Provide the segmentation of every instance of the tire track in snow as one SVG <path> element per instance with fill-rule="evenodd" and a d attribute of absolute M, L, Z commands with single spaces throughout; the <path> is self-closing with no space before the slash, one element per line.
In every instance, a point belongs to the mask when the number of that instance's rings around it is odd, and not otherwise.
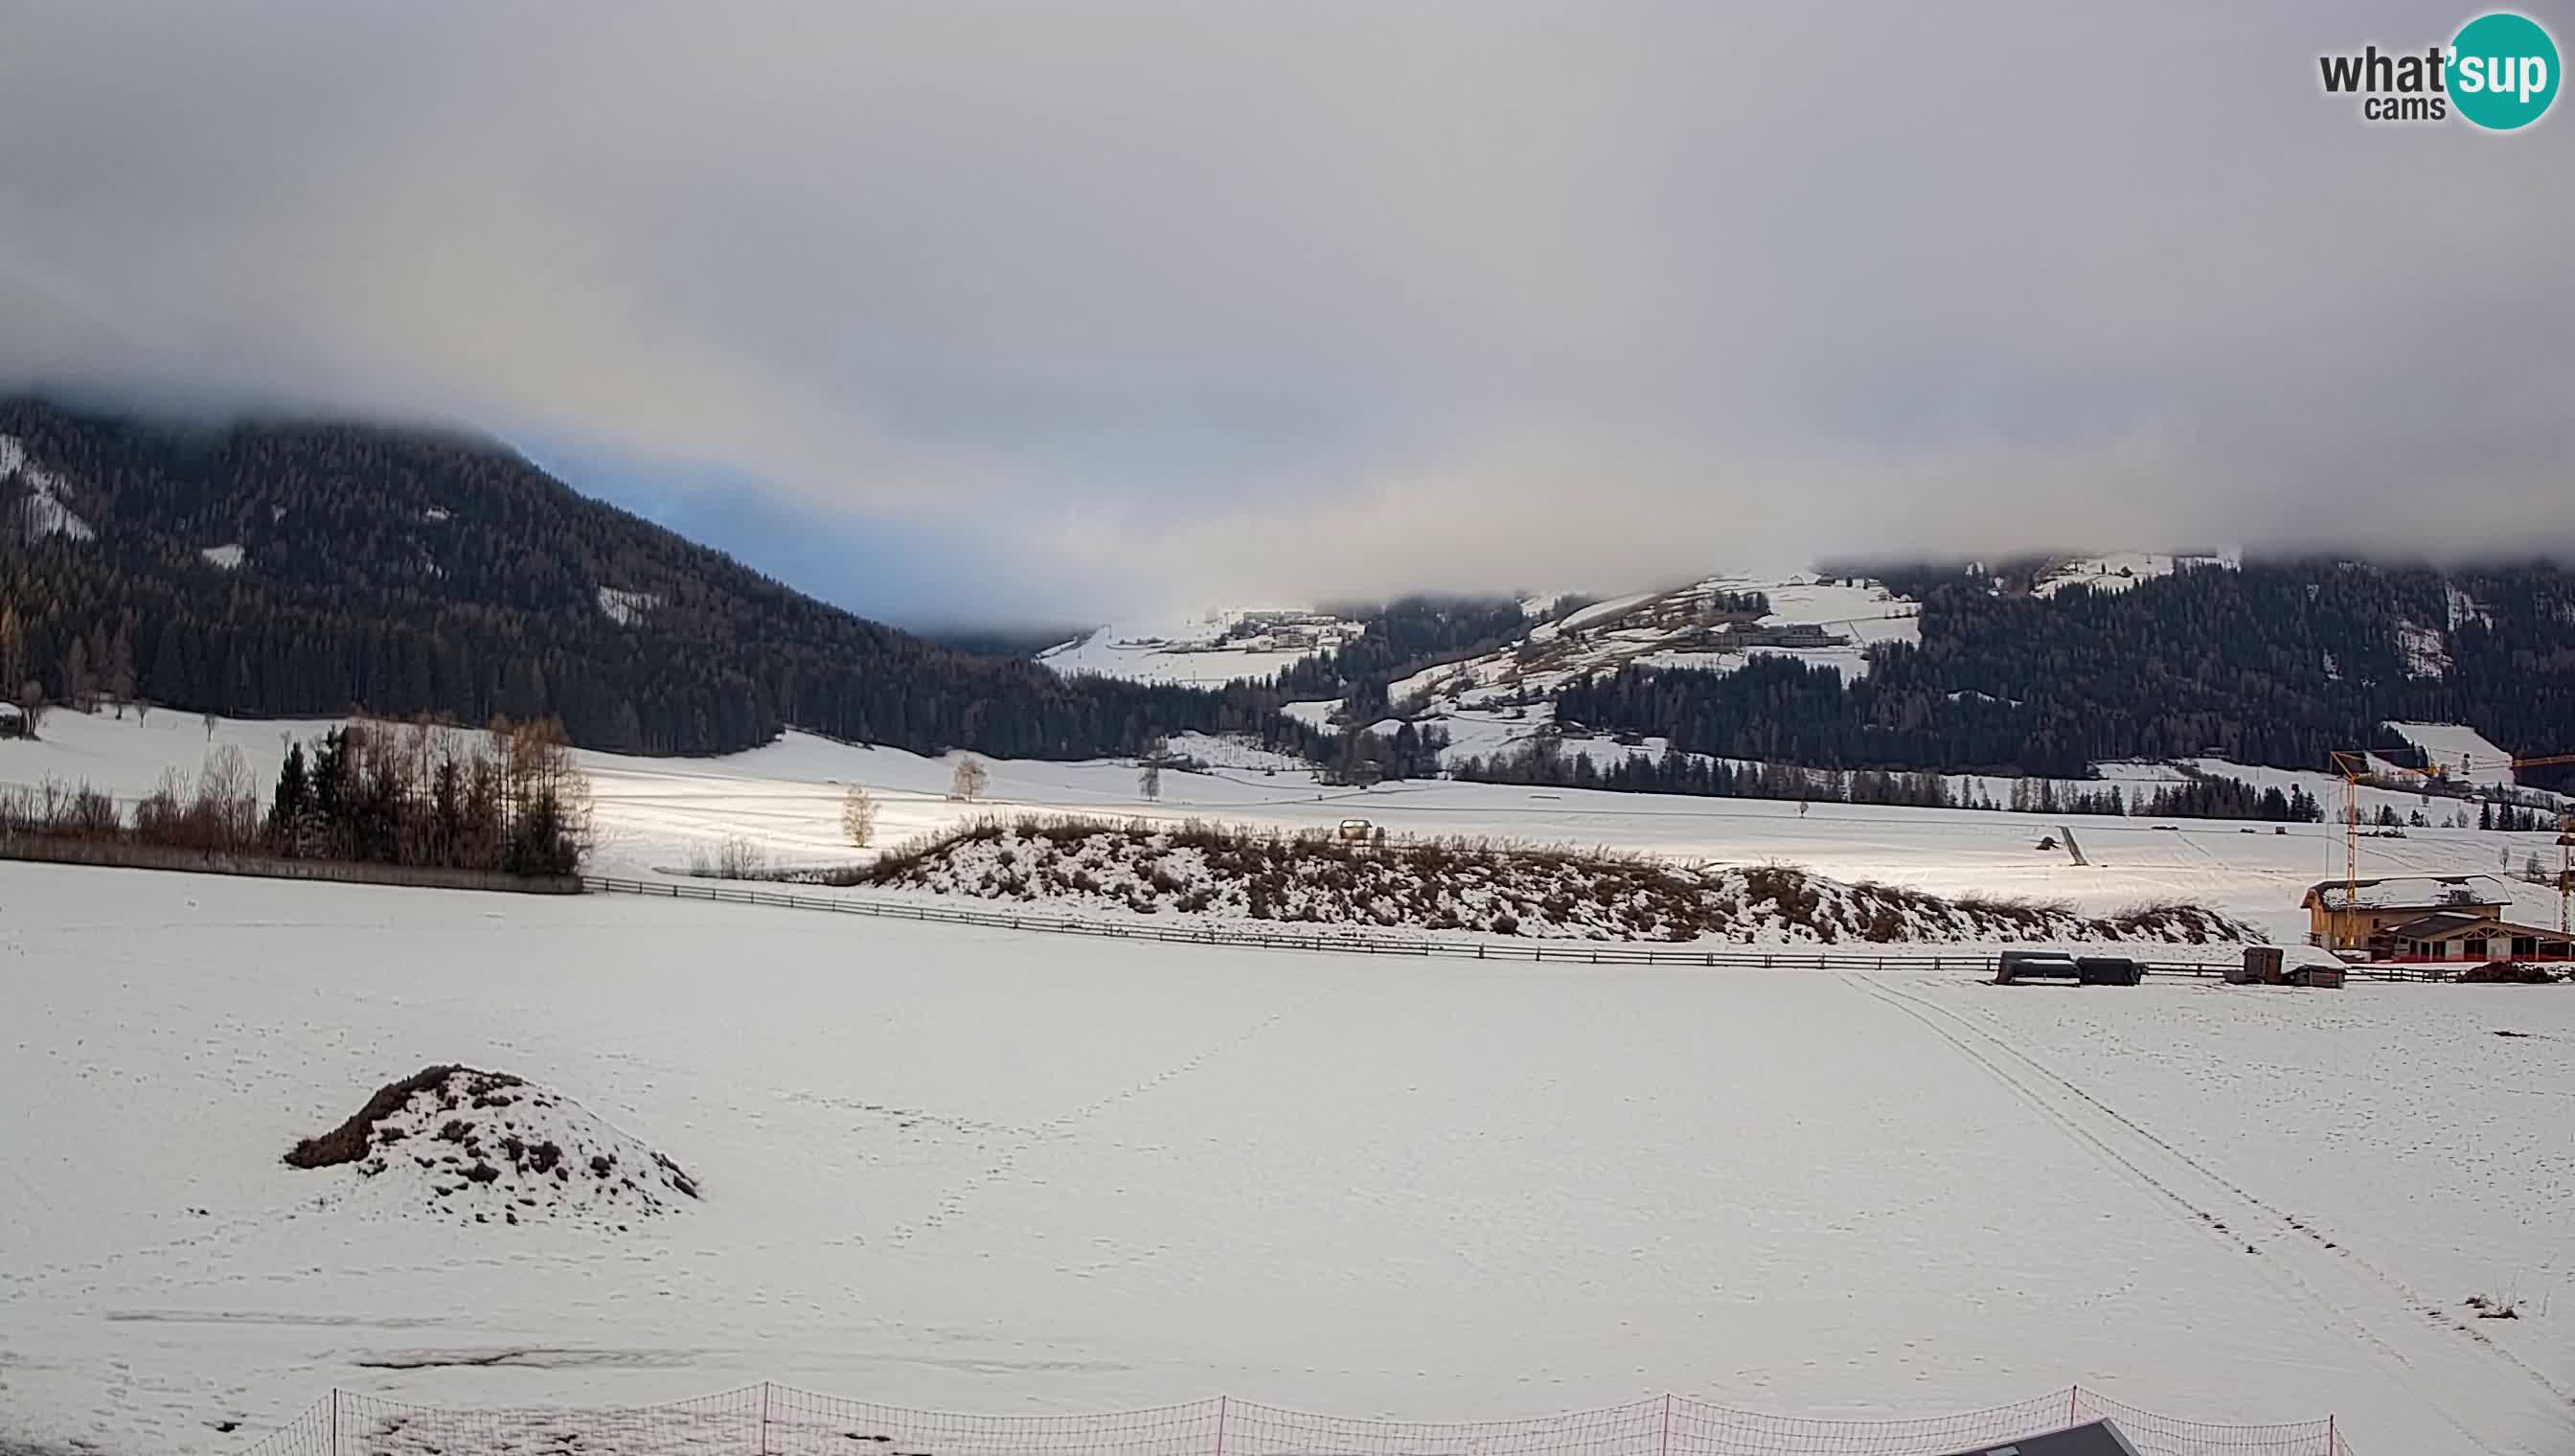
<path fill-rule="evenodd" d="M 1303 1013 L 1342 992 L 1336 987 L 1309 995 L 1274 1011 L 1233 1036 L 1204 1047 L 1195 1054 L 1152 1075 L 1101 1096 L 1038 1124 L 1023 1140 L 995 1155 L 990 1165 L 955 1184 L 929 1214 L 897 1224 L 880 1237 L 890 1245 L 903 1245 L 964 1215 L 968 1201 L 983 1190 L 1017 1178 L 1021 1159 L 1039 1148 L 1070 1137 L 1088 1120 L 1197 1071 L 1221 1054 L 1241 1048 L 1292 1016 Z M 865 1244 L 867 1236 L 854 1234 L 832 1242 L 839 1244 Z"/>
<path fill-rule="evenodd" d="M 2213 1236 L 2262 1260 L 2262 1268 L 2315 1308 L 2324 1324 L 2338 1327 L 2380 1356 L 2391 1377 L 2477 1450 L 2493 1453 L 2542 1453 L 2495 1426 L 2491 1415 L 2530 1398 L 2534 1384 L 2560 1412 L 2575 1407 L 2575 1397 L 2538 1370 L 2411 1290 L 2395 1276 L 2205 1165 L 1964 1015 L 1866 977 L 1846 973 L 1844 981 L 1910 1017 L 1983 1068 L 2025 1103 L 2166 1200 Z M 2426 1322 L 2463 1336 L 2466 1342 L 2426 1339 Z"/>
<path fill-rule="evenodd" d="M 2575 1408 L 2575 1394 L 2468 1323 L 2445 1311 L 2438 1300 L 2423 1294 L 2388 1267 L 2365 1256 L 2305 1218 L 2281 1208 L 2091 1094 L 2079 1084 L 2028 1054 L 1991 1023 L 1886 986 L 1886 993 L 1944 1017 L 1986 1039 L 2009 1056 L 2261 1213 L 2370 1274 L 2411 1309 L 2441 1322 L 2520 1369 L 2565 1404 Z"/>

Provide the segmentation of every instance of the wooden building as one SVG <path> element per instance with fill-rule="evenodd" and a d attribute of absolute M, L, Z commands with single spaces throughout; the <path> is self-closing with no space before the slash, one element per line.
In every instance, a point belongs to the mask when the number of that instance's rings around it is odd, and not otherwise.
<path fill-rule="evenodd" d="M 2509 888 L 2491 874 L 2362 878 L 2348 886 L 2340 879 L 2317 882 L 2306 891 L 2300 903 L 2310 914 L 2309 943 L 2329 950 L 2367 952 L 2376 938 L 2393 927 L 2438 912 L 2498 917 L 2511 900 Z"/>

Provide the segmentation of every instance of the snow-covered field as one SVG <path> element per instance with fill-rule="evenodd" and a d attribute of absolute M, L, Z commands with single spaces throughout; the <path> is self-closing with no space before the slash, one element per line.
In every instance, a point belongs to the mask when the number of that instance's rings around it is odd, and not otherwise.
<path fill-rule="evenodd" d="M 598 872 L 637 876 L 687 866 L 731 835 L 750 839 L 778 865 L 844 864 L 857 856 L 841 835 L 840 808 L 848 784 L 865 784 L 881 801 L 880 842 L 892 843 L 991 812 L 1072 812 L 1328 829 L 1347 816 L 1365 816 L 1394 834 L 1479 836 L 1525 843 L 1610 846 L 1694 861 L 1791 862 L 1843 881 L 1881 881 L 1951 897 L 1973 894 L 2062 902 L 2085 914 L 2110 914 L 2150 901 L 2185 899 L 2256 924 L 2292 944 L 2306 933 L 2298 899 L 2305 886 L 2343 873 L 2339 826 L 1815 804 L 1802 816 L 1794 802 L 1630 794 L 1429 780 L 1358 789 L 1319 786 L 1297 761 L 1235 742 L 1183 737 L 1174 746 L 1224 765 L 1208 773 L 1166 772 L 1159 801 L 1143 799 L 1134 763 L 993 761 L 986 802 L 948 800 L 954 760 L 791 733 L 760 749 L 713 759 L 657 759 L 584 752 L 598 800 Z M 127 799 L 148 793 L 167 767 L 194 768 L 209 743 L 241 746 L 263 784 L 273 779 L 286 735 L 305 737 L 327 724 L 219 722 L 210 741 L 199 718 L 158 712 L 145 724 L 57 712 L 38 742 L 0 741 L 0 783 L 86 780 Z M 2555 834 L 2408 827 L 2404 837 L 2360 839 L 2360 874 L 2382 876 L 2518 870 L 2533 853 L 2554 864 Z M 2560 910 L 2555 890 L 2523 882 L 2508 874 L 2517 919 L 2553 925 Z M 2210 764 L 2212 770 L 2329 794 L 2330 778 Z M 2418 807 L 2419 795 L 2365 789 L 2363 809 Z M 2068 827 L 2090 863 L 2036 843 Z M 2167 771 L 2121 770 L 2131 782 Z M 2008 780 L 1984 780 L 1999 799 Z"/>
<path fill-rule="evenodd" d="M 2362 1456 L 2575 1450 L 2574 994 L 2551 987 L 2357 986 L 2337 994 L 2158 983 L 2135 989 L 1995 988 L 1959 978 L 1479 965 L 1109 942 L 640 899 L 497 896 L 0 864 L 0 1433 L 101 1454 L 236 1452 L 334 1386 L 432 1404 L 641 1403 L 772 1379 L 894 1403 L 961 1410 L 1081 1412 L 1232 1393 L 1304 1408 L 1431 1418 L 1532 1414 L 1672 1389 L 1797 1414 L 1918 1414 L 1994 1403 L 2077 1382 L 2137 1405 L 2220 1421 L 2335 1415 Z M 351 1169 L 290 1169 L 279 1155 L 343 1119 L 381 1082 L 448 1060 L 529 1077 L 688 1168 L 702 1196 L 618 1234 L 575 1220 L 473 1225 L 402 1200 L 336 1197 Z M 2519 1320 L 2472 1319 L 2470 1297 L 2520 1300 Z"/>

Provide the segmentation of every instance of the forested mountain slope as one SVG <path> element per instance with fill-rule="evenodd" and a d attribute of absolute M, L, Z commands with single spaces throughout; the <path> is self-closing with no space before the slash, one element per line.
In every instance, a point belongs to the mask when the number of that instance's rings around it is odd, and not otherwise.
<path fill-rule="evenodd" d="M 1063 678 L 1031 662 L 954 651 L 828 606 L 646 521 L 578 494 L 500 445 L 468 437 L 345 423 L 247 422 L 212 429 L 169 426 L 0 399 L 0 604 L 17 618 L 16 644 L 0 643 L 7 697 L 32 676 L 54 701 L 126 688 L 164 704 L 249 715 L 446 714 L 465 721 L 558 715 L 580 744 L 640 752 L 711 753 L 755 746 L 790 723 L 845 737 L 929 750 L 961 745 L 1006 756 L 1075 757 L 1137 749 L 1164 731 L 1276 728 L 1268 695 L 1248 687 L 1215 692 Z"/>
<path fill-rule="evenodd" d="M 1919 642 L 1872 645 L 1861 677 L 1782 658 L 1756 659 L 1731 672 L 1634 667 L 1564 685 L 1552 702 L 1558 719 L 1600 729 L 1664 736 L 1678 749 L 1829 767 L 2019 771 L 2074 776 L 2109 758 L 2212 755 L 2243 763 L 2323 769 L 2330 749 L 2391 746 L 2390 722 L 2460 723 L 2521 753 L 2575 750 L 2575 573 L 2544 563 L 2449 571 L 2335 561 L 2253 561 L 2238 567 L 2201 566 L 2105 591 L 2073 584 L 2048 596 L 1995 590 L 1989 580 L 1909 576 L 1921 594 Z M 2522 782 L 2564 787 L 2565 772 L 2538 769 Z"/>

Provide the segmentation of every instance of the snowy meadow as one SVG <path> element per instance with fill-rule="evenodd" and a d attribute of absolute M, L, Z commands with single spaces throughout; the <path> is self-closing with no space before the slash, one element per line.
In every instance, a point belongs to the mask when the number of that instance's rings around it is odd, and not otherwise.
<path fill-rule="evenodd" d="M 235 1452 L 334 1386 L 422 1404 L 640 1404 L 769 1379 L 921 1408 L 1060 1413 L 1158 1404 L 1224 1392 L 1309 1409 L 1441 1418 L 1534 1414 L 1670 1388 L 1781 1412 L 1909 1416 L 1997 1403 L 2078 1381 L 2129 1403 L 2220 1421 L 2339 1417 L 2358 1451 L 2562 1452 L 2571 1427 L 2568 1095 L 2575 1092 L 2575 1000 L 2558 987 L 2364 986 L 2337 994 L 2158 983 L 2135 989 L 1995 988 L 1957 977 L 1484 966 L 1087 940 L 710 905 L 344 887 L 10 864 L 0 869 L 0 1091 L 21 1114 L 0 1125 L 0 1414 L 12 1437 L 116 1451 Z M 375 1196 L 355 1167 L 290 1168 L 281 1155 L 348 1117 L 380 1083 L 447 1061 L 513 1074 L 688 1170 L 699 1195 L 622 1229 L 591 1218 L 468 1221 L 416 1194 Z M 2470 1298 L 2517 1300 L 2520 1319 L 2478 1320 Z"/>
<path fill-rule="evenodd" d="M 1305 1409 L 1429 1419 L 1529 1416 L 1667 1390 L 1793 1415 L 1914 1416 L 1999 1404 L 2075 1383 L 2142 1407 L 2229 1423 L 2335 1417 L 2358 1453 L 2574 1450 L 2575 994 L 2564 987 L 2373 985 L 2313 993 L 2156 981 L 2140 988 L 1990 987 L 1965 977 L 1514 965 L 1122 942 L 631 897 L 479 895 L 0 863 L 0 1439 L 103 1453 L 238 1453 L 334 1387 L 420 1405 L 635 1405 L 772 1380 L 896 1405 L 1000 1413 L 1081 1413 L 1232 1395 Z M 1133 765 L 993 763 L 991 798 L 1006 807 L 1322 828 L 1356 812 L 1403 833 L 1481 833 L 1696 858 L 1789 859 L 1854 879 L 2060 900 L 2095 912 L 2182 893 L 2290 935 L 2295 893 L 2340 846 L 2318 827 L 2074 820 L 2092 864 L 2031 847 L 2046 822 L 2018 813 L 1625 798 L 1454 783 L 1332 791 L 1242 749 L 1141 803 Z M 779 864 L 842 862 L 840 795 L 865 782 L 898 838 L 995 810 L 946 800 L 948 762 L 794 736 L 757 752 L 695 763 L 593 757 L 605 868 L 649 876 L 721 835 L 752 835 Z M 130 795 L 202 750 L 208 726 L 159 714 L 144 726 L 60 715 L 41 743 L 5 745 L 0 778 L 81 777 Z M 341 1124 L 385 1083 L 450 1063 L 526 1079 L 525 1106 L 411 1104 L 366 1163 L 289 1167 L 288 1150 Z M 2375 870 L 2490 868 L 2499 834 L 2439 830 L 2365 843 Z M 214 724 L 266 775 L 298 725 Z M 610 1191 L 626 1169 L 685 1168 L 688 1185 Z"/>

